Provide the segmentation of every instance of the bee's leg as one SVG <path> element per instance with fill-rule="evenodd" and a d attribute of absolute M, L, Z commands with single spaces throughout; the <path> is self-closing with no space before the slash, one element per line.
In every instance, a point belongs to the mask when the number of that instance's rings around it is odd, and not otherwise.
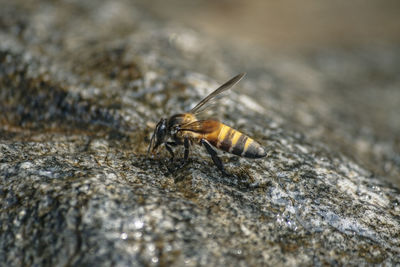
<path fill-rule="evenodd" d="M 171 148 L 169 143 L 164 143 L 167 150 L 170 154 L 171 156 L 170 162 L 172 163 L 174 159 L 174 154 L 172 148 Z"/>
<path fill-rule="evenodd" d="M 206 149 L 209 154 L 210 154 L 213 161 L 218 168 L 224 175 L 229 175 L 225 172 L 222 162 L 218 156 L 216 151 L 213 149 L 211 145 L 207 140 L 203 139 L 202 138 L 201 143 Z"/>
<path fill-rule="evenodd" d="M 188 159 L 189 153 L 189 149 L 190 143 L 189 145 L 189 140 L 190 139 L 186 138 L 184 140 L 184 163 L 186 163 Z"/>
<path fill-rule="evenodd" d="M 184 147 L 184 156 L 183 161 L 178 168 L 182 168 L 187 162 L 189 154 L 189 151 L 190 143 L 188 138 L 185 138 L 183 143 Z"/>
<path fill-rule="evenodd" d="M 175 142 L 167 142 L 168 145 L 172 146 L 176 146 L 179 144 Z"/>

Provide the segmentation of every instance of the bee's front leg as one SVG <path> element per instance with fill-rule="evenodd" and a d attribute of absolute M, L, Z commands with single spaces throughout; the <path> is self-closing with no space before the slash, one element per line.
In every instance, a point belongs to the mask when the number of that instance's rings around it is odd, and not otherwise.
<path fill-rule="evenodd" d="M 172 163 L 174 159 L 174 154 L 172 149 L 170 145 L 174 145 L 170 143 L 173 143 L 171 142 L 166 142 L 168 143 L 164 143 L 167 150 L 170 154 L 171 156 L 170 162 Z"/>

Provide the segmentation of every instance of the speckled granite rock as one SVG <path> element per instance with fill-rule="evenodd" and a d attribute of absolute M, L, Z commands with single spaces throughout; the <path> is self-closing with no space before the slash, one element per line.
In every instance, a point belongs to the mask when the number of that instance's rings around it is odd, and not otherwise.
<path fill-rule="evenodd" d="M 396 108 L 400 98 L 398 73 L 400 62 L 397 47 L 372 48 L 354 53 L 329 51 L 303 58 L 261 60 L 257 50 L 245 51 L 211 40 L 188 29 L 165 25 L 131 3 L 122 1 L 78 1 L 54 2 L 3 1 L 0 16 L 0 261 L 8 266 L 35 265 L 62 266 L 67 265 L 140 266 L 173 265 L 177 266 L 322 265 L 339 265 L 400 264 L 400 191 L 384 180 L 399 175 L 399 142 L 395 137 L 399 130 Z M 189 164 L 173 176 L 166 171 L 167 153 L 163 152 L 158 159 L 147 159 L 145 153 L 152 128 L 159 118 L 187 109 L 216 86 L 242 70 L 250 74 L 217 108 L 222 120 L 254 137 L 265 145 L 269 152 L 267 158 L 253 161 L 226 155 L 221 156 L 232 176 L 222 177 L 202 148 L 193 149 Z M 375 87 L 382 87 L 386 106 L 369 115 L 367 111 L 381 102 L 372 102 Z M 365 73 L 375 73 L 374 83 L 359 83 Z M 343 98 L 352 98 L 355 105 L 345 105 Z M 207 75 L 218 77 L 218 83 Z"/>

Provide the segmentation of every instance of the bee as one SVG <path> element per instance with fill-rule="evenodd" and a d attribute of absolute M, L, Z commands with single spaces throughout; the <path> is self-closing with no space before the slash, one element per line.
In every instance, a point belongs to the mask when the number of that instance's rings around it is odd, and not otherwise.
<path fill-rule="evenodd" d="M 248 158 L 261 158 L 267 155 L 266 150 L 257 142 L 251 138 L 235 129 L 218 121 L 213 119 L 201 120 L 197 119 L 196 115 L 204 109 L 204 105 L 219 94 L 228 90 L 242 79 L 245 74 L 245 72 L 234 77 L 215 90 L 202 100 L 193 108 L 187 113 L 176 114 L 168 118 L 162 118 L 157 124 L 151 138 L 147 153 L 154 152 L 159 146 L 163 144 L 171 156 L 171 163 L 174 159 L 174 153 L 172 147 L 180 145 L 184 145 L 184 154 L 182 167 L 187 162 L 189 154 L 189 149 L 191 145 L 195 144 L 204 146 L 206 150 L 210 155 L 214 163 L 223 174 L 226 174 L 223 164 L 217 154 L 216 148 L 235 155 Z"/>

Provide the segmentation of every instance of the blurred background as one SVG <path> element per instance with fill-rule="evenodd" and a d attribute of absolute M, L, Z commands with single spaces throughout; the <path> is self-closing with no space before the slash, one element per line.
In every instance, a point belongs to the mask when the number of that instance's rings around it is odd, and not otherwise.
<path fill-rule="evenodd" d="M 367 43 L 378 44 L 390 42 L 400 43 L 400 1 L 392 0 L 358 0 L 348 1 L 344 0 L 330 1 L 304 0 L 305 1 L 287 0 L 278 1 L 274 0 L 249 0 L 245 1 L 235 0 L 196 0 L 192 1 L 178 0 L 150 0 L 141 2 L 147 9 L 151 10 L 164 19 L 173 20 L 180 24 L 185 24 L 219 38 L 253 43 L 274 51 L 284 53 L 295 52 L 305 52 L 330 47 L 336 47 L 353 48 Z"/>

